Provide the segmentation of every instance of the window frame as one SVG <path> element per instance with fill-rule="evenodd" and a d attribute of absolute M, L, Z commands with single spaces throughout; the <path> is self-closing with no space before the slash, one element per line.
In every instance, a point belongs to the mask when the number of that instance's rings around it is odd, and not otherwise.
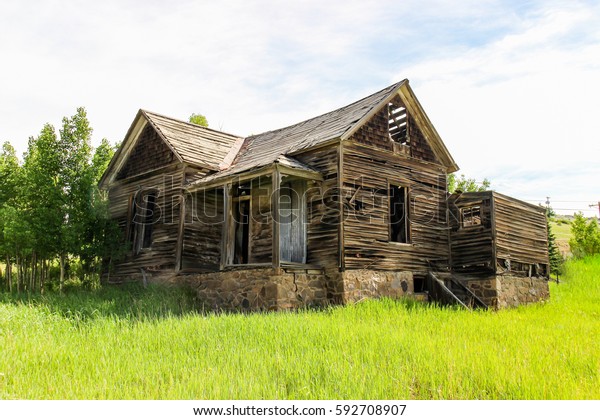
<path fill-rule="evenodd" d="M 387 105 L 387 130 L 389 139 L 395 144 L 406 147 L 410 147 L 409 115 L 406 107 L 404 104 L 398 105 L 391 101 Z M 401 120 L 405 118 L 405 123 L 399 125 L 397 120 Z M 400 131 L 392 133 L 393 128 L 395 128 Z"/>
<path fill-rule="evenodd" d="M 483 204 L 476 204 L 465 207 L 460 207 L 460 225 L 461 229 L 477 228 L 484 225 L 483 220 Z M 470 220 L 469 224 L 465 224 L 467 220 Z M 477 209 L 477 213 L 474 213 L 475 209 Z M 478 216 L 475 215 L 478 213 Z M 465 214 L 468 213 L 468 215 Z"/>
<path fill-rule="evenodd" d="M 410 188 L 400 183 L 392 183 L 388 182 L 387 194 L 388 202 L 388 242 L 393 244 L 408 245 L 412 244 L 412 236 L 410 220 Z M 404 216 L 397 223 L 402 223 L 404 232 L 405 240 L 401 241 L 394 238 L 394 226 L 395 222 L 392 221 L 392 206 L 401 203 L 392 203 L 392 195 L 391 193 L 394 188 L 403 192 L 403 196 L 402 201 L 404 209 Z"/>
<path fill-rule="evenodd" d="M 128 238 L 132 243 L 132 247 L 134 255 L 138 255 L 141 251 L 152 248 L 154 232 L 154 226 L 157 222 L 156 217 L 158 206 L 157 200 L 160 192 L 156 189 L 138 190 L 131 198 L 130 215 L 128 219 Z M 154 197 L 150 201 L 148 197 Z M 140 222 L 139 218 L 143 219 Z"/>

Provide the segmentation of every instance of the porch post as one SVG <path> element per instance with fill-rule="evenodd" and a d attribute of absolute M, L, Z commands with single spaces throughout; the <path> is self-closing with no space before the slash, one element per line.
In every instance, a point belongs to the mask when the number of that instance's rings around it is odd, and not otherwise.
<path fill-rule="evenodd" d="M 273 234 L 272 249 L 272 262 L 274 268 L 280 268 L 280 217 L 279 212 L 280 190 L 280 185 L 281 175 L 278 166 L 275 165 L 272 176 L 272 191 L 271 198 L 272 220 L 273 226 L 272 230 Z"/>
<path fill-rule="evenodd" d="M 230 227 L 232 226 L 232 202 L 231 198 L 232 190 L 232 183 L 228 183 L 223 186 L 223 212 L 224 216 L 222 233 L 221 248 L 221 261 L 220 265 L 221 271 L 228 264 L 230 255 L 231 247 L 230 243 L 231 243 Z"/>

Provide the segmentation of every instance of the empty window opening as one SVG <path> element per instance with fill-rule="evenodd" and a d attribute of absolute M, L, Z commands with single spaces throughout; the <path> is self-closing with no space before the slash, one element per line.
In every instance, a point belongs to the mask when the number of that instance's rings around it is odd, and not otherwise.
<path fill-rule="evenodd" d="M 156 221 L 156 192 L 153 191 L 141 194 L 134 198 L 134 203 L 131 210 L 132 212 L 132 225 L 133 227 L 130 234 L 130 238 L 133 243 L 133 247 L 135 254 L 139 253 L 143 249 L 152 247 L 152 240 L 153 226 Z"/>
<path fill-rule="evenodd" d="M 408 115 L 405 107 L 391 103 L 388 103 L 388 130 L 390 138 L 395 142 L 404 145 L 409 145 L 408 124 Z"/>
<path fill-rule="evenodd" d="M 461 213 L 462 227 L 478 226 L 482 224 L 481 215 L 481 206 L 472 206 L 465 208 L 461 209 Z"/>
<path fill-rule="evenodd" d="M 247 264 L 249 261 L 249 245 L 250 223 L 250 196 L 243 196 L 236 199 L 235 198 L 233 203 L 234 243 L 234 247 L 233 264 Z"/>
<path fill-rule="evenodd" d="M 389 209 L 390 231 L 390 242 L 405 243 L 409 243 L 410 238 L 409 235 L 408 196 L 408 189 L 405 187 L 390 185 L 389 192 Z"/>

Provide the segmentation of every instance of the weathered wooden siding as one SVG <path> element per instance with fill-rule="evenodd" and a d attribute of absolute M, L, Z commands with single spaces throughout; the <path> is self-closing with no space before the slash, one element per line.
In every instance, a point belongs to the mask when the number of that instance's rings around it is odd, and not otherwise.
<path fill-rule="evenodd" d="M 508 260 L 524 264 L 548 264 L 547 229 L 545 209 L 531 205 L 501 194 L 493 193 L 495 212 L 494 216 L 496 232 L 496 258 L 500 260 Z"/>
<path fill-rule="evenodd" d="M 394 143 L 390 138 L 388 132 L 388 108 L 384 106 L 381 110 L 374 115 L 368 123 L 359 128 L 352 138 L 356 142 L 363 144 L 377 147 L 391 152 L 395 150 L 397 154 L 402 154 L 416 158 L 424 161 L 438 163 L 434 153 L 425 138 L 413 117 L 408 113 L 409 146 L 405 147 Z M 405 107 L 400 98 L 396 96 L 391 102 L 395 105 Z"/>
<path fill-rule="evenodd" d="M 408 113 L 408 127 L 410 143 L 410 153 L 412 157 L 429 162 L 439 163 L 439 162 L 429 144 L 422 133 L 413 117 Z"/>
<path fill-rule="evenodd" d="M 425 272 L 433 267 L 448 266 L 448 234 L 446 220 L 446 182 L 443 167 L 374 147 L 368 147 L 353 141 L 344 143 L 343 152 L 343 181 L 344 221 L 343 228 L 345 269 L 354 269 L 406 270 L 416 272 Z M 407 187 L 409 192 L 410 213 L 410 244 L 393 243 L 389 241 L 389 203 L 388 198 L 389 184 Z M 357 201 L 362 202 L 357 207 Z"/>
<path fill-rule="evenodd" d="M 490 271 L 494 269 L 492 217 L 491 192 L 483 192 L 481 193 L 470 193 L 458 196 L 454 195 L 449 198 L 449 219 L 451 247 L 451 255 L 452 269 L 459 272 Z M 475 206 L 480 206 L 481 212 L 482 224 L 478 226 L 461 227 L 460 210 Z"/>
<path fill-rule="evenodd" d="M 139 190 L 157 190 L 156 210 L 158 214 L 155 218 L 156 222 L 153 226 L 151 247 L 147 249 L 142 249 L 138 255 L 133 255 L 132 249 L 128 252 L 123 261 L 117 264 L 114 271 L 120 277 L 139 276 L 142 268 L 148 272 L 155 272 L 175 269 L 175 260 L 181 208 L 180 188 L 184 171 L 182 165 L 174 165 L 170 167 L 147 175 L 141 178 L 135 177 L 113 183 L 109 189 L 109 202 L 111 217 L 117 221 L 123 233 L 123 240 L 126 241 L 128 222 L 130 198 Z"/>
<path fill-rule="evenodd" d="M 320 182 L 309 182 L 306 189 L 307 215 L 307 263 L 331 269 L 338 269 L 338 229 L 340 218 L 340 202 L 338 184 L 338 146 L 336 145 L 305 152 L 293 157 L 321 172 L 324 180 Z"/>
<path fill-rule="evenodd" d="M 177 159 L 171 150 L 159 136 L 151 125 L 147 124 L 140 135 L 139 139 L 117 176 L 117 179 L 121 180 L 155 169 L 177 162 Z"/>
<path fill-rule="evenodd" d="M 223 207 L 223 189 L 200 190 L 186 196 L 186 212 L 182 250 L 182 269 L 198 269 L 202 271 L 215 271 L 219 269 L 221 260 L 221 246 L 224 216 Z"/>
<path fill-rule="evenodd" d="M 250 240 L 249 263 L 272 263 L 273 236 L 272 215 L 271 203 L 272 183 L 271 177 L 262 177 L 252 180 L 251 199 L 251 211 Z"/>

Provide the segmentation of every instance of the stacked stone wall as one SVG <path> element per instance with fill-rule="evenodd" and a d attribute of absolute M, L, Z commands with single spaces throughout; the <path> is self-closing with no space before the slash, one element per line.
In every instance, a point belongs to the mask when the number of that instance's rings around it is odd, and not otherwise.
<path fill-rule="evenodd" d="M 248 269 L 189 275 L 185 276 L 185 283 L 195 290 L 200 303 L 207 310 L 277 310 L 326 305 L 328 301 L 327 296 L 327 279 L 324 273 L 319 270 L 296 270 L 292 272 L 287 272 L 282 269 L 263 268 L 259 269 Z"/>
<path fill-rule="evenodd" d="M 498 308 L 515 307 L 520 305 L 543 301 L 549 299 L 549 287 L 547 279 L 540 277 L 521 277 L 506 275 L 502 276 L 498 276 L 499 281 L 498 298 Z"/>
<path fill-rule="evenodd" d="M 364 299 L 385 297 L 396 298 L 414 294 L 414 282 L 412 272 L 383 271 L 373 270 L 349 270 L 341 273 L 341 283 L 343 287 L 342 303 L 356 302 Z"/>

